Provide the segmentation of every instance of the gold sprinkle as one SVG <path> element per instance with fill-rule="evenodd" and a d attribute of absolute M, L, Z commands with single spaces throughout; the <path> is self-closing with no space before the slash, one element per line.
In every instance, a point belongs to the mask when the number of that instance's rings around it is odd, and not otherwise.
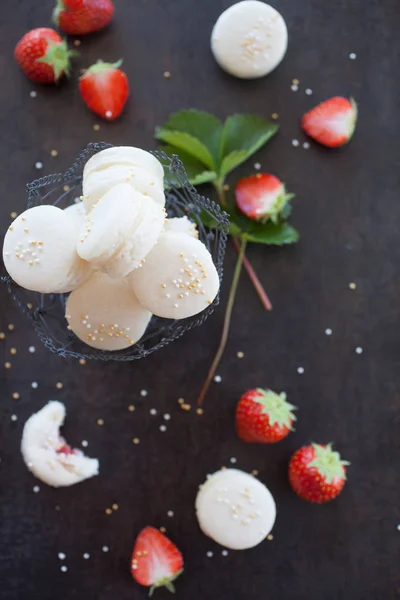
<path fill-rule="evenodd" d="M 208 304 L 211 305 L 213 301 L 212 300 L 208 300 Z"/>
<path fill-rule="evenodd" d="M 178 297 L 179 298 L 181 299 L 184 298 L 184 294 L 179 294 Z"/>
<path fill-rule="evenodd" d="M 136 437 L 134 439 L 133 437 L 133 442 L 136 446 L 137 445 L 140 443 L 140 439 Z"/>
<path fill-rule="evenodd" d="M 273 540 L 273 536 L 274 535 L 270 534 L 267 536 L 267 540 L 272 541 Z"/>
<path fill-rule="evenodd" d="M 31 303 L 27 303 L 27 308 L 30 310 L 32 310 L 33 306 Z"/>
<path fill-rule="evenodd" d="M 129 411 L 132 412 L 135 410 L 135 406 L 134 405 L 130 405 L 128 408 Z"/>
<path fill-rule="evenodd" d="M 259 472 L 259 471 L 255 469 L 252 471 L 252 475 L 254 476 L 258 476 Z"/>
<path fill-rule="evenodd" d="M 164 78 L 169 79 L 171 77 L 171 73 L 169 71 L 165 71 L 164 74 Z"/>
<path fill-rule="evenodd" d="M 34 262 L 33 261 L 29 261 L 29 266 L 33 266 Z"/>
<path fill-rule="evenodd" d="M 54 149 L 50 151 L 50 153 L 52 157 L 57 157 L 58 155 L 58 151 Z"/>
<path fill-rule="evenodd" d="M 10 213 L 10 217 L 14 219 L 19 215 L 14 211 Z"/>
<path fill-rule="evenodd" d="M 99 419 L 98 418 L 97 423 L 99 426 L 103 426 L 104 425 L 104 421 L 103 419 Z"/>
<path fill-rule="evenodd" d="M 18 400 L 20 398 L 20 394 L 16 392 L 12 394 L 12 398 L 16 400 Z"/>
<path fill-rule="evenodd" d="M 13 231 L 13 227 L 11 225 L 9 228 L 10 231 Z"/>
<path fill-rule="evenodd" d="M 227 184 L 226 183 L 223 187 L 224 192 L 225 191 L 229 191 L 230 190 L 230 186 Z"/>
<path fill-rule="evenodd" d="M 276 113 L 272 113 L 271 118 L 275 120 L 277 120 L 279 117 L 278 113 L 274 112 Z"/>
<path fill-rule="evenodd" d="M 256 518 L 256 517 L 255 513 L 252 513 L 248 516 L 252 519 Z"/>
<path fill-rule="evenodd" d="M 6 362 L 4 366 L 5 366 L 6 369 L 10 369 L 11 368 L 11 364 L 10 362 Z"/>
<path fill-rule="evenodd" d="M 204 412 L 205 411 L 201 408 L 197 408 L 196 411 L 196 412 L 198 415 L 202 415 Z"/>
<path fill-rule="evenodd" d="M 352 282 L 349 283 L 349 287 L 351 290 L 355 290 L 356 288 L 356 283 Z"/>
<path fill-rule="evenodd" d="M 73 43 L 76 47 L 79 47 L 81 44 L 81 40 L 77 39 L 75 39 Z"/>
<path fill-rule="evenodd" d="M 80 358 L 82 359 L 79 359 L 79 363 L 80 365 L 84 365 L 86 364 L 86 360 L 84 358 Z"/>
<path fill-rule="evenodd" d="M 93 130 L 95 131 L 99 131 L 100 129 L 100 125 L 98 124 L 94 124 L 93 126 Z"/>
<path fill-rule="evenodd" d="M 182 403 L 184 404 L 181 404 L 181 408 L 186 411 L 190 411 L 191 409 L 191 405 L 186 403 Z"/>
<path fill-rule="evenodd" d="M 242 351 L 238 351 L 240 352 L 237 352 L 237 358 L 242 359 L 244 357 L 244 353 Z"/>
<path fill-rule="evenodd" d="M 64 185 L 63 188 L 64 191 L 67 192 L 70 190 L 70 186 L 66 185 Z"/>
<path fill-rule="evenodd" d="M 17 353 L 17 349 L 13 347 L 13 348 L 10 349 L 10 354 L 15 355 Z"/>
<path fill-rule="evenodd" d="M 164 289 L 168 286 L 164 283 L 160 285 L 162 286 L 161 287 Z"/>
<path fill-rule="evenodd" d="M 3 340 L 4 340 L 6 336 L 4 332 L 0 332 L 0 339 Z"/>
<path fill-rule="evenodd" d="M 27 233 L 29 232 L 29 229 L 28 228 L 24 228 L 24 232 Z"/>
<path fill-rule="evenodd" d="M 226 471 L 226 466 L 222 466 L 220 470 L 224 471 L 225 469 Z"/>
<path fill-rule="evenodd" d="M 166 528 L 162 526 L 161 528 L 160 526 L 160 532 L 165 534 L 167 530 L 166 529 Z"/>
<path fill-rule="evenodd" d="M 59 382 L 56 383 L 56 388 L 58 389 L 62 389 L 63 387 L 63 383 Z"/>
<path fill-rule="evenodd" d="M 296 78 L 292 80 L 292 84 L 295 85 L 299 85 L 300 82 L 299 79 Z"/>
<path fill-rule="evenodd" d="M 105 512 L 107 515 L 111 515 L 112 513 L 112 509 L 108 508 L 107 509 L 106 507 Z"/>
<path fill-rule="evenodd" d="M 8 326 L 8 330 L 11 331 L 15 330 L 14 329 L 14 325 L 13 324 L 9 324 Z"/>
<path fill-rule="evenodd" d="M 186 402 L 185 401 L 183 398 L 179 398 L 178 401 L 179 404 L 182 405 Z"/>
<path fill-rule="evenodd" d="M 115 511 L 117 511 L 119 509 L 119 505 L 115 503 L 112 505 L 112 509 Z"/>

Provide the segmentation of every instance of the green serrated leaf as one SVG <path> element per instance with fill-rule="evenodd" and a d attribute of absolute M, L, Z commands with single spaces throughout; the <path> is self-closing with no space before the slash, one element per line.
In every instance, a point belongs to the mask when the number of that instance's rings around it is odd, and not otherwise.
<path fill-rule="evenodd" d="M 164 125 L 164 129 L 183 132 L 188 134 L 199 140 L 209 151 L 215 167 L 219 166 L 219 157 L 220 143 L 223 127 L 222 122 L 212 114 L 207 112 L 194 109 L 188 109 L 172 114 Z"/>
<path fill-rule="evenodd" d="M 164 152 L 170 157 L 177 154 L 183 163 L 190 182 L 194 185 L 198 185 L 211 182 L 217 179 L 217 173 L 214 171 L 205 170 L 204 165 L 186 152 L 178 148 L 171 146 L 163 146 L 158 149 Z M 169 179 L 169 173 L 167 169 L 165 175 L 167 183 Z"/>
<path fill-rule="evenodd" d="M 271 222 L 265 224 L 251 230 L 252 231 L 246 231 L 241 234 L 243 238 L 250 242 L 260 243 L 268 245 L 277 245 L 292 244 L 297 242 L 299 238 L 299 234 L 296 229 L 286 222 L 276 224 Z"/>
<path fill-rule="evenodd" d="M 247 160 L 268 141 L 278 130 L 278 125 L 255 115 L 237 114 L 228 118 L 224 125 L 221 138 L 220 155 L 221 163 L 220 176 L 224 177 L 235 168 Z"/>
<path fill-rule="evenodd" d="M 210 170 L 216 171 L 216 167 L 214 161 L 208 148 L 195 137 L 187 133 L 166 129 L 162 127 L 157 127 L 155 132 L 156 138 L 164 142 L 165 143 L 184 151 L 202 163 Z"/>

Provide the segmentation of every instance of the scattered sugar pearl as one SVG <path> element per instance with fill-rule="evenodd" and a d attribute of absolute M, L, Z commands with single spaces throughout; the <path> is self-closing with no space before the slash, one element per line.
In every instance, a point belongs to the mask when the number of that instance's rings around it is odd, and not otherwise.
<path fill-rule="evenodd" d="M 273 539 L 273 535 L 271 534 L 270 533 L 267 537 L 268 542 L 269 541 L 272 541 Z"/>
<path fill-rule="evenodd" d="M 220 383 L 222 381 L 222 377 L 219 375 L 215 375 L 214 380 L 215 383 Z"/>
<path fill-rule="evenodd" d="M 50 151 L 50 153 L 52 157 L 57 157 L 58 155 L 58 151 L 54 149 Z"/>
<path fill-rule="evenodd" d="M 170 510 L 167 512 L 167 516 L 171 518 L 174 516 L 174 511 Z"/>
<path fill-rule="evenodd" d="M 238 461 L 237 460 L 235 457 L 231 457 L 230 460 L 231 463 L 234 464 Z"/>
<path fill-rule="evenodd" d="M 307 149 L 306 150 L 310 148 L 310 144 L 308 142 L 304 142 L 302 145 L 303 149 Z"/>
<path fill-rule="evenodd" d="M 39 170 L 43 168 L 43 163 L 39 161 L 35 163 L 35 168 Z"/>
<path fill-rule="evenodd" d="M 161 432 L 165 432 L 167 429 L 168 428 L 164 425 L 160 425 L 159 429 L 160 429 Z"/>
<path fill-rule="evenodd" d="M 356 288 L 356 283 L 352 282 L 349 283 L 349 287 L 351 290 L 355 290 Z"/>
<path fill-rule="evenodd" d="M 206 555 L 207 555 L 208 559 L 209 558 L 213 557 L 213 553 L 212 551 L 208 551 Z"/>
<path fill-rule="evenodd" d="M 237 358 L 242 359 L 244 357 L 244 353 L 242 351 L 238 351 L 240 352 L 237 352 Z"/>
<path fill-rule="evenodd" d="M 62 572 L 66 572 L 68 571 L 68 567 L 64 565 L 63 566 L 62 565 L 60 569 Z"/>
<path fill-rule="evenodd" d="M 61 382 L 57 382 L 56 384 L 56 388 L 58 389 L 62 389 L 63 388 L 63 384 Z"/>
<path fill-rule="evenodd" d="M 138 445 L 140 443 L 140 439 L 136 437 L 134 438 L 132 439 L 134 440 L 132 440 L 135 445 Z"/>
<path fill-rule="evenodd" d="M 171 73 L 169 71 L 165 71 L 163 75 L 164 75 L 164 78 L 169 79 L 171 77 Z"/>
<path fill-rule="evenodd" d="M 113 115 L 112 111 L 108 111 L 110 110 L 106 111 L 105 115 L 107 118 L 111 118 Z"/>
<path fill-rule="evenodd" d="M 299 141 L 297 139 L 293 139 L 292 142 L 292 146 L 297 147 L 299 146 Z"/>
<path fill-rule="evenodd" d="M 254 169 L 256 170 L 260 170 L 261 168 L 261 164 L 258 162 L 254 164 Z"/>
<path fill-rule="evenodd" d="M 31 386 L 33 389 L 37 389 L 38 388 L 38 384 L 37 382 L 33 382 L 32 381 Z"/>
<path fill-rule="evenodd" d="M 150 414 L 154 416 L 155 415 L 157 414 L 157 410 L 153 408 L 151 409 L 150 410 Z"/>
<path fill-rule="evenodd" d="M 30 93 L 30 97 L 32 98 L 36 98 L 37 96 L 37 92 L 34 90 L 33 89 Z"/>
<path fill-rule="evenodd" d="M 30 353 L 35 353 L 36 349 L 34 346 L 29 346 L 29 348 L 28 349 Z"/>
<path fill-rule="evenodd" d="M 10 213 L 10 217 L 14 219 L 19 215 L 14 211 Z"/>
<path fill-rule="evenodd" d="M 17 415 L 13 414 L 12 416 L 11 414 L 11 421 L 16 422 L 18 419 Z"/>
<path fill-rule="evenodd" d="M 100 125 L 98 124 L 94 124 L 93 126 L 93 130 L 95 131 L 99 131 L 100 129 Z"/>
<path fill-rule="evenodd" d="M 98 419 L 97 421 L 97 425 L 99 426 L 103 426 L 104 424 L 104 420 L 102 419 Z"/>
<path fill-rule="evenodd" d="M 83 447 L 87 447 L 88 446 L 88 442 L 87 440 L 83 440 L 81 443 L 81 444 Z"/>
<path fill-rule="evenodd" d="M 105 546 L 102 547 L 102 551 L 105 553 L 109 552 L 109 547 L 105 545 Z"/>
<path fill-rule="evenodd" d="M 353 52 L 349 54 L 349 59 L 351 60 L 355 60 L 357 57 L 356 53 Z"/>
<path fill-rule="evenodd" d="M 33 487 L 33 491 L 34 493 L 38 493 L 40 491 L 40 487 L 37 485 Z"/>
<path fill-rule="evenodd" d="M 332 329 L 328 328 L 325 330 L 325 334 L 328 336 L 332 335 Z"/>
<path fill-rule="evenodd" d="M 291 90 L 294 92 L 298 91 L 299 87 L 298 89 L 298 85 L 294 84 L 291 85 Z"/>
<path fill-rule="evenodd" d="M 148 391 L 143 389 L 144 390 L 141 390 L 140 394 L 142 397 L 146 397 L 148 395 Z"/>
<path fill-rule="evenodd" d="M 305 90 L 305 94 L 309 96 L 312 95 L 313 92 L 312 89 L 308 88 Z"/>
<path fill-rule="evenodd" d="M 355 351 L 357 355 L 358 353 L 359 355 L 363 353 L 363 348 L 361 347 L 356 347 Z"/>
<path fill-rule="evenodd" d="M 224 557 L 228 556 L 228 550 L 224 549 L 224 551 L 223 549 L 221 553 Z"/>
<path fill-rule="evenodd" d="M 90 554 L 88 553 L 84 553 L 83 556 L 84 559 L 87 560 L 90 558 Z"/>
<path fill-rule="evenodd" d="M 400 524 L 397 525 L 397 530 L 400 531 Z"/>
<path fill-rule="evenodd" d="M 304 369 L 303 367 L 299 367 L 298 366 L 297 371 L 299 374 L 303 374 L 305 370 Z"/>
<path fill-rule="evenodd" d="M 163 415 L 164 420 L 169 421 L 171 418 L 170 414 L 167 413 Z"/>
<path fill-rule="evenodd" d="M 66 554 L 62 552 L 58 553 L 58 558 L 61 560 L 65 560 L 66 558 Z"/>

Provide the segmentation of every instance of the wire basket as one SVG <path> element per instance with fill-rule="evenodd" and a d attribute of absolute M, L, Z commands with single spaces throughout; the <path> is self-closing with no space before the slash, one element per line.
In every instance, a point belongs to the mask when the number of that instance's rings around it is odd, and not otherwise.
<path fill-rule="evenodd" d="M 153 316 L 143 337 L 134 345 L 124 350 L 114 352 L 98 350 L 87 345 L 77 338 L 74 333 L 67 329 L 65 317 L 66 294 L 41 294 L 23 289 L 7 275 L 0 279 L 5 283 L 10 294 L 23 313 L 29 318 L 37 334 L 45 346 L 52 352 L 60 356 L 108 361 L 130 361 L 143 358 L 182 336 L 187 331 L 202 324 L 214 310 L 219 301 L 219 294 L 212 305 L 199 314 L 183 320 L 170 320 Z M 221 282 L 223 274 L 223 262 L 227 240 L 229 221 L 226 213 L 215 203 L 199 194 L 190 183 L 182 163 L 178 156 L 168 157 L 164 152 L 152 151 L 151 153 L 160 161 L 165 170 L 166 196 L 166 207 L 169 218 L 186 216 L 197 225 L 200 240 L 205 244 L 212 256 Z M 86 162 L 96 153 L 113 145 L 105 143 L 91 143 L 65 173 L 47 176 L 27 184 L 28 198 L 28 208 L 44 204 L 50 204 L 64 208 L 80 200 L 83 169 Z"/>

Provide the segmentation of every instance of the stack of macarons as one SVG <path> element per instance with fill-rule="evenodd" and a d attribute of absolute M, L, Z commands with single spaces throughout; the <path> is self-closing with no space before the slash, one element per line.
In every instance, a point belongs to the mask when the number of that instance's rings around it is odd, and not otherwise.
<path fill-rule="evenodd" d="M 10 276 L 22 287 L 40 293 L 70 293 L 66 305 L 66 317 L 69 327 L 82 341 L 95 348 L 106 350 L 120 350 L 135 344 L 143 335 L 153 314 L 168 319 L 182 319 L 198 314 L 214 301 L 219 289 L 219 277 L 210 253 L 198 237 L 196 226 L 187 217 L 167 219 L 163 181 L 164 171 L 160 162 L 151 154 L 138 148 L 128 147 L 113 147 L 104 150 L 90 158 L 84 168 L 81 201 L 63 210 L 51 205 L 42 205 L 27 210 L 16 218 L 5 235 L 3 249 L 4 264 Z"/>

